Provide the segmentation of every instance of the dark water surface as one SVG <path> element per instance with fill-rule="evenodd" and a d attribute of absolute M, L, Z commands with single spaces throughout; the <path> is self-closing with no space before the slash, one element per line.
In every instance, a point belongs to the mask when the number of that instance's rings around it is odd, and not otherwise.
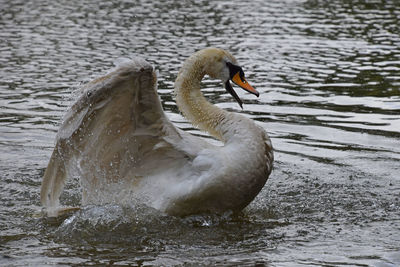
<path fill-rule="evenodd" d="M 400 1 L 308 1 L 109 1 L 100 4 L 96 1 L 52 1 L 0 0 L 0 265 L 13 266 L 152 265 L 249 265 L 264 264 L 270 266 L 400 266 Z M 41 180 L 54 144 L 54 139 L 63 114 L 76 96 L 76 88 L 111 68 L 116 58 L 140 55 L 156 66 L 159 73 L 159 93 L 169 117 L 180 127 L 198 134 L 179 114 L 172 96 L 173 83 L 182 61 L 192 53 L 207 46 L 217 46 L 231 51 L 243 66 L 249 80 L 261 93 L 259 98 L 239 92 L 245 103 L 243 111 L 217 81 L 204 81 L 205 93 L 210 100 L 221 107 L 252 117 L 269 132 L 276 150 L 275 168 L 265 188 L 241 215 L 172 217 L 142 206 L 124 207 L 113 205 L 86 208 L 70 217 L 51 220 L 35 216 L 40 209 L 39 194 Z M 79 181 L 70 181 L 62 198 L 66 205 L 80 205 Z"/>

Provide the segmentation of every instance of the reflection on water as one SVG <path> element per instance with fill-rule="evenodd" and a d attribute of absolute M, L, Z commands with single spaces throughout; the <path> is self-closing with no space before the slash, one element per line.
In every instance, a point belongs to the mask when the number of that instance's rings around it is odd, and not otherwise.
<path fill-rule="evenodd" d="M 400 169 L 400 7 L 396 1 L 165 1 L 158 3 L 113 1 L 104 3 L 85 1 L 0 1 L 0 181 L 1 185 L 0 234 L 0 265 L 105 264 L 129 265 L 224 264 L 250 265 L 265 263 L 275 266 L 316 265 L 395 266 L 400 263 L 400 190 L 398 174 Z M 170 118 L 181 128 L 200 134 L 179 115 L 172 96 L 173 83 L 182 61 L 193 52 L 207 46 L 219 46 L 232 52 L 242 64 L 248 78 L 261 94 L 259 98 L 239 92 L 245 104 L 241 111 L 220 84 L 214 81 L 204 81 L 205 95 L 219 106 L 253 118 L 270 133 L 276 152 L 276 168 L 261 195 L 239 216 L 173 218 L 142 207 L 89 207 L 64 220 L 52 222 L 30 216 L 39 209 L 39 190 L 42 176 L 54 143 L 54 139 L 61 117 L 76 95 L 76 90 L 81 84 L 106 71 L 117 57 L 140 55 L 156 66 L 159 73 L 159 93 Z M 70 181 L 63 196 L 64 204 L 79 205 L 79 181 Z"/>

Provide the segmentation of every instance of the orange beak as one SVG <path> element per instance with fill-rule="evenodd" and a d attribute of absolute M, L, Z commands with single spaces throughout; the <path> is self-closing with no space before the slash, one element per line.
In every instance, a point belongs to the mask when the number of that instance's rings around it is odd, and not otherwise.
<path fill-rule="evenodd" d="M 257 96 L 257 97 L 259 96 L 259 92 L 252 87 L 247 81 L 244 77 L 240 77 L 240 73 L 238 71 L 232 78 L 231 80 L 237 85 L 244 89 L 245 90 Z"/>

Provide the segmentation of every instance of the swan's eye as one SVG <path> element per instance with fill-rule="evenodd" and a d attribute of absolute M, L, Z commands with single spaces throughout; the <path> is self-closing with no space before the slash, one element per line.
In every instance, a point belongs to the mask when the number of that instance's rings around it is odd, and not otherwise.
<path fill-rule="evenodd" d="M 226 65 L 228 66 L 230 74 L 230 78 L 232 79 L 234 75 L 237 75 L 235 74 L 239 73 L 239 75 L 242 81 L 246 80 L 244 78 L 244 73 L 241 67 L 233 64 L 229 62 L 227 62 Z"/>
<path fill-rule="evenodd" d="M 243 70 L 240 68 L 239 76 L 243 83 L 246 83 L 246 80 L 245 79 Z"/>

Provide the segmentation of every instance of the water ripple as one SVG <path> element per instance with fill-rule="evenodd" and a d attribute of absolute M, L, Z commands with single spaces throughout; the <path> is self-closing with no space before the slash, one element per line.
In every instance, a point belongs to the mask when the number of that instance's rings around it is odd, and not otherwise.
<path fill-rule="evenodd" d="M 400 157 L 400 9 L 397 1 L 321 1 L 317 0 L 253 1 L 110 1 L 101 3 L 90 1 L 37 1 L 16 0 L 0 2 L 0 181 L 3 191 L 0 195 L 3 205 L 0 223 L 3 256 L 0 261 L 20 265 L 38 264 L 103 265 L 109 264 L 132 265 L 199 265 L 253 265 L 257 264 L 282 265 L 399 265 L 399 194 L 398 177 Z M 100 207 L 109 217 L 111 223 L 99 222 L 100 232 L 85 226 L 86 220 L 105 219 L 91 210 L 86 210 L 55 226 L 29 216 L 39 205 L 39 184 L 53 146 L 54 138 L 61 118 L 76 97 L 80 86 L 111 68 L 118 57 L 142 56 L 155 66 L 159 74 L 159 94 L 167 114 L 179 127 L 206 138 L 211 138 L 192 127 L 179 113 L 172 94 L 174 81 L 183 60 L 193 52 L 207 46 L 217 46 L 230 50 L 242 65 L 248 79 L 261 93 L 259 98 L 237 90 L 245 105 L 242 111 L 218 81 L 204 81 L 205 96 L 220 107 L 240 113 L 253 119 L 270 133 L 276 152 L 276 168 L 267 186 L 240 218 L 167 218 L 148 210 L 137 212 L 150 220 L 135 220 L 135 212 L 124 207 Z M 79 181 L 69 181 L 62 199 L 68 205 L 79 205 L 80 193 Z M 80 233 L 86 234 L 88 246 L 78 246 Z"/>

